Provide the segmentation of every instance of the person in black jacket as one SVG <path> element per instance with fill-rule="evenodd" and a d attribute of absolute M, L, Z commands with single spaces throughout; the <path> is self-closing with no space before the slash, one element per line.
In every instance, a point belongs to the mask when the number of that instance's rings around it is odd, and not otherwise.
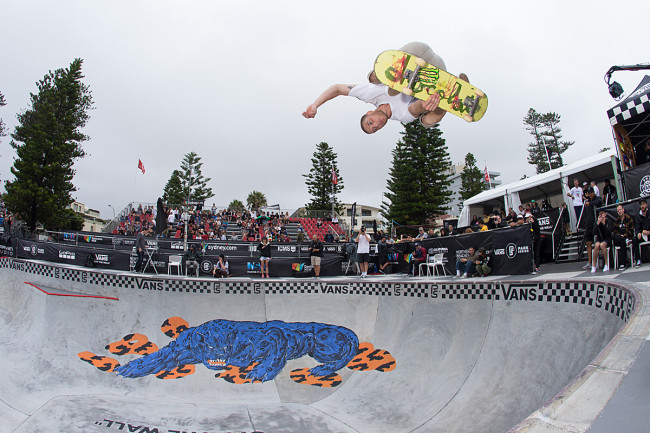
<path fill-rule="evenodd" d="M 604 211 L 600 211 L 596 222 L 593 229 L 594 235 L 594 242 L 595 240 L 592 256 L 592 263 L 591 272 L 595 273 L 598 267 L 598 255 L 600 250 L 604 259 L 604 263 L 603 272 L 609 272 L 609 258 L 608 249 L 612 242 L 611 235 L 612 237 L 612 228 L 607 219 L 607 213 Z"/>
<path fill-rule="evenodd" d="M 389 246 L 387 243 L 387 239 L 386 235 L 382 235 L 380 242 L 377 245 L 377 252 L 378 256 L 379 268 L 378 269 L 380 273 L 384 274 L 384 269 L 388 266 L 389 262 L 388 257 L 390 251 Z"/>
<path fill-rule="evenodd" d="M 190 245 L 188 250 L 185 254 L 185 258 L 186 274 L 197 272 L 201 255 L 196 251 L 196 247 L 194 245 Z"/>
<path fill-rule="evenodd" d="M 316 277 L 320 277 L 321 262 L 323 255 L 323 245 L 316 234 L 314 234 L 308 248 L 309 253 L 310 257 L 311 263 L 314 269 L 314 273 Z"/>
<path fill-rule="evenodd" d="M 260 263 L 262 278 L 269 278 L 269 271 L 268 267 L 271 256 L 271 250 L 269 242 L 267 237 L 263 237 L 262 242 L 258 245 L 257 250 L 260 251 Z"/>
<path fill-rule="evenodd" d="M 633 240 L 633 246 L 634 254 L 636 257 L 636 266 L 639 267 L 642 265 L 642 253 L 640 244 L 648 239 L 648 235 L 650 234 L 650 212 L 646 200 L 642 200 L 639 202 L 640 208 L 639 212 L 636 216 L 635 221 L 635 236 Z"/>
<path fill-rule="evenodd" d="M 531 224 L 531 228 L 533 241 L 533 253 L 534 265 L 533 274 L 537 274 L 540 270 L 541 237 L 540 228 L 538 221 L 532 213 L 528 213 L 525 215 L 526 219 L 526 223 Z"/>
<path fill-rule="evenodd" d="M 585 240 L 588 256 L 588 260 L 583 269 L 589 269 L 592 265 L 592 248 L 594 237 L 594 229 L 596 218 L 596 213 L 599 208 L 603 206 L 603 202 L 601 198 L 596 195 L 594 189 L 590 187 L 587 191 L 586 199 L 585 199 L 583 207 L 583 218 L 585 230 Z"/>
<path fill-rule="evenodd" d="M 146 230 L 141 230 L 138 234 L 136 238 L 136 246 L 135 244 L 137 259 L 134 268 L 134 272 L 140 272 L 141 270 L 147 245 L 145 239 L 145 235 L 148 234 Z"/>

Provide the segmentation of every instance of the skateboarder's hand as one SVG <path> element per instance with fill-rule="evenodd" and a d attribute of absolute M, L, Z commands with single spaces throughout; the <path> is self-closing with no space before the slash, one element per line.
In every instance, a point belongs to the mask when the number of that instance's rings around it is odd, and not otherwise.
<path fill-rule="evenodd" d="M 316 116 L 317 112 L 317 105 L 315 104 L 311 104 L 313 105 L 308 106 L 306 110 L 302 113 L 303 117 L 308 118 L 313 118 Z"/>
<path fill-rule="evenodd" d="M 434 93 L 434 94 L 430 96 L 423 106 L 426 111 L 434 111 L 438 106 L 440 102 L 440 96 L 438 93 Z"/>

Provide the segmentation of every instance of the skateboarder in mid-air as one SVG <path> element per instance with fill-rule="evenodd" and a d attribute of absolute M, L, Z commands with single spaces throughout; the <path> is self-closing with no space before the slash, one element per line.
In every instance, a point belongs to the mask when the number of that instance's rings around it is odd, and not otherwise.
<path fill-rule="evenodd" d="M 326 89 L 302 114 L 306 118 L 315 118 L 319 106 L 338 96 L 353 96 L 365 102 L 375 105 L 375 110 L 369 111 L 361 118 L 361 127 L 364 132 L 371 134 L 382 128 L 390 118 L 407 124 L 419 118 L 422 125 L 428 128 L 435 126 L 444 117 L 446 111 L 438 107 L 440 100 L 440 94 L 434 93 L 426 102 L 395 91 L 380 83 L 372 71 L 368 77 L 370 82 L 358 85 L 335 84 Z M 426 44 L 415 42 L 403 46 L 400 50 L 423 59 L 428 63 L 446 71 L 444 61 L 437 55 Z M 461 74 L 461 78 L 468 82 L 466 75 Z"/>

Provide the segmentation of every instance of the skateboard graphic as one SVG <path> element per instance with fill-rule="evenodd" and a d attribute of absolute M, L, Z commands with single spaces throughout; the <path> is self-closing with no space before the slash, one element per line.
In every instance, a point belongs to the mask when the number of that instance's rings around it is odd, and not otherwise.
<path fill-rule="evenodd" d="M 425 101 L 434 93 L 440 94 L 441 98 L 439 107 L 469 122 L 479 121 L 484 115 L 487 109 L 488 101 L 486 94 L 478 88 L 446 71 L 429 64 L 425 60 L 404 52 L 395 50 L 383 51 L 377 58 L 374 67 L 375 74 L 380 82 L 395 90 Z"/>

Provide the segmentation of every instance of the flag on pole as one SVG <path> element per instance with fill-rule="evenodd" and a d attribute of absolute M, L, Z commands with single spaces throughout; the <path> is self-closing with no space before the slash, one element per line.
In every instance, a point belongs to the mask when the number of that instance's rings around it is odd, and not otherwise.
<path fill-rule="evenodd" d="M 490 177 L 488 171 L 487 166 L 486 164 L 484 171 L 484 178 L 486 182 L 487 183 L 491 183 L 490 181 Z"/>
<path fill-rule="evenodd" d="M 138 169 L 140 169 L 144 175 L 145 171 L 145 168 L 141 160 L 139 159 L 138 165 Z"/>
<path fill-rule="evenodd" d="M 338 181 L 336 173 L 334 168 L 332 165 L 332 181 L 333 185 L 337 185 Z"/>

